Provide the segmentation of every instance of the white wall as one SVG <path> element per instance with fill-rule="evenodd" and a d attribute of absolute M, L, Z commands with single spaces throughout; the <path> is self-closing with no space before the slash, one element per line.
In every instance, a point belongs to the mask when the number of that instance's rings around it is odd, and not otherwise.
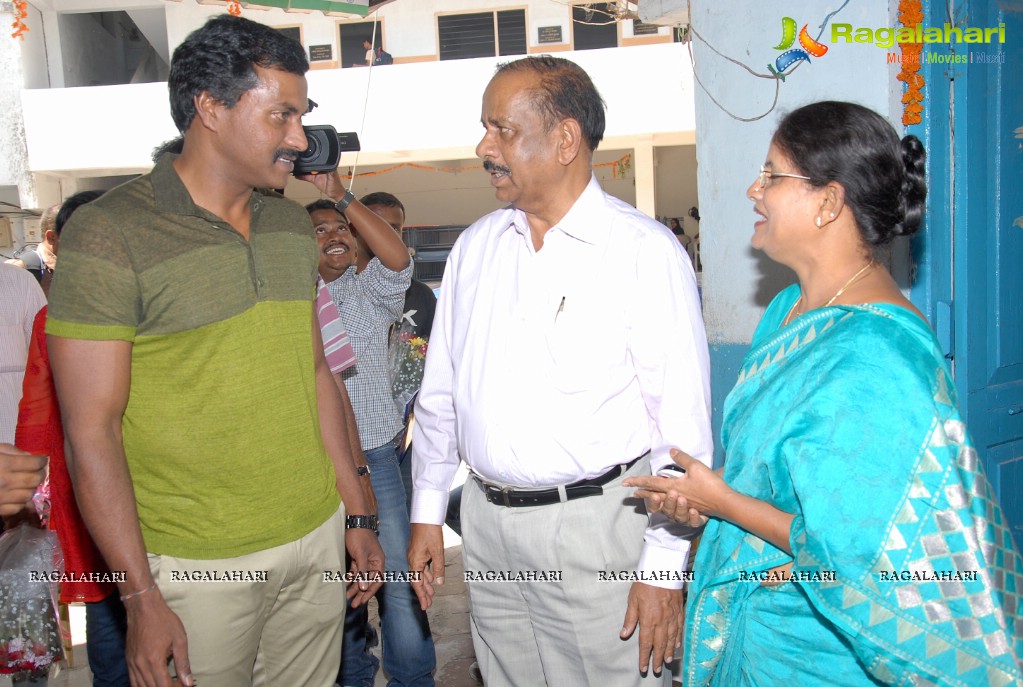
<path fill-rule="evenodd" d="M 363 150 L 359 163 L 370 164 L 446 159 L 471 159 L 482 130 L 479 121 L 481 95 L 499 58 L 401 64 L 375 69 L 317 70 L 308 73 L 309 95 L 321 105 L 306 118 L 308 124 L 330 123 L 340 131 L 358 131 Z M 148 169 L 151 148 L 176 134 L 170 118 L 166 83 L 82 88 L 26 90 L 22 94 L 32 170 L 37 172 L 98 173 L 117 174 Z M 696 128 L 692 104 L 692 76 L 682 44 L 659 44 L 629 48 L 585 51 L 570 54 L 593 78 L 608 105 L 606 137 L 609 149 L 622 146 L 621 139 L 638 135 L 686 132 Z M 355 154 L 345 154 L 342 165 L 354 164 Z"/>
<path fill-rule="evenodd" d="M 0 11 L 0 26 L 4 27 L 4 34 L 0 34 L 0 112 L 4 113 L 0 130 L 0 186 L 15 186 L 31 195 L 30 178 L 27 168 L 27 157 L 24 136 L 24 123 L 20 97 L 23 80 L 21 63 L 22 55 L 22 42 L 7 35 L 7 29 L 14 21 L 13 11 Z M 10 3 L 3 6 L 10 9 Z"/>
<path fill-rule="evenodd" d="M 47 34 L 43 13 L 29 4 L 27 23 L 30 30 L 24 34 L 24 40 L 20 42 L 21 54 L 21 66 L 24 88 L 46 88 L 50 86 L 50 81 L 48 71 L 46 38 Z M 8 26 L 9 22 L 3 22 L 4 27 Z M 3 39 L 8 39 L 5 35 L 0 34 Z"/>
<path fill-rule="evenodd" d="M 891 77 L 884 51 L 867 44 L 832 44 L 827 54 L 809 64 L 803 62 L 783 83 L 756 77 L 714 53 L 701 39 L 693 39 L 697 74 L 714 98 L 737 117 L 752 117 L 770 110 L 776 84 L 779 88 L 777 108 L 756 122 L 739 122 L 716 105 L 702 89 L 696 91 L 696 102 L 702 254 L 704 266 L 703 295 L 708 338 L 711 343 L 748 343 L 766 304 L 785 285 L 794 281 L 794 274 L 749 249 L 754 217 L 746 192 L 766 154 L 772 132 L 782 114 L 809 102 L 826 99 L 852 100 L 891 116 L 889 92 L 902 86 Z M 720 52 L 750 66 L 755 71 L 768 74 L 767 63 L 773 64 L 779 52 L 773 49 L 781 37 L 781 17 L 788 16 L 810 26 L 810 34 L 836 6 L 811 0 L 766 3 L 755 0 L 736 0 L 727 4 L 704 1 L 692 3 L 692 27 Z M 888 0 L 860 0 L 850 3 L 831 20 L 869 27 L 891 26 Z M 821 41 L 830 44 L 830 30 Z"/>

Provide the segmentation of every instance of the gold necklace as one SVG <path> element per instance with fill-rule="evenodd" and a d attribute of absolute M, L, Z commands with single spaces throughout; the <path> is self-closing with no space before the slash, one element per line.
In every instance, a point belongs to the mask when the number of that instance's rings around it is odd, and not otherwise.
<path fill-rule="evenodd" d="M 831 305 L 854 283 L 862 277 L 870 270 L 879 265 L 872 258 L 868 263 L 850 278 L 822 307 L 827 307 Z M 790 310 L 783 323 L 783 326 L 787 324 L 793 319 L 803 314 L 799 307 L 803 301 L 803 295 L 801 294 Z"/>

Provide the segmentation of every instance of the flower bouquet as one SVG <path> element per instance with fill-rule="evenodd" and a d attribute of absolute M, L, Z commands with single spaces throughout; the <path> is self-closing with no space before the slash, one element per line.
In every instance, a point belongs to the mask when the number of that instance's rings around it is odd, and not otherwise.
<path fill-rule="evenodd" d="M 16 680 L 45 676 L 50 666 L 64 657 L 56 605 L 58 582 L 49 582 L 63 572 L 63 558 L 55 532 L 22 524 L 0 535 L 0 674 L 9 674 Z"/>
<path fill-rule="evenodd" d="M 428 346 L 427 338 L 416 335 L 408 322 L 403 321 L 392 328 L 389 345 L 389 369 L 391 381 L 392 394 L 397 403 L 404 408 L 413 398 L 421 386 Z"/>

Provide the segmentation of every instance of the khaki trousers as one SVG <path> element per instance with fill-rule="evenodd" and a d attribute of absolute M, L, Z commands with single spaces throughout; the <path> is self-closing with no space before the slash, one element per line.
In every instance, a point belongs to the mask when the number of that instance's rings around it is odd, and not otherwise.
<path fill-rule="evenodd" d="M 469 589 L 472 634 L 476 656 L 487 687 L 583 687 L 605 685 L 612 687 L 645 687 L 662 684 L 662 676 L 639 674 L 638 628 L 627 642 L 620 639 L 631 581 L 600 581 L 598 572 L 636 570 L 648 519 L 641 500 L 632 497 L 634 490 L 620 485 L 625 476 L 649 475 L 649 458 L 642 458 L 627 473 L 604 487 L 604 494 L 546 506 L 510 508 L 489 503 L 472 477 L 464 486 L 462 503 L 463 553 Z M 474 572 L 561 571 L 562 582 L 525 581 L 521 582 L 472 581 Z"/>
<path fill-rule="evenodd" d="M 343 582 L 324 582 L 324 571 L 344 570 L 344 506 L 314 531 L 288 544 L 234 558 L 210 560 L 196 560 L 149 554 L 150 568 L 170 608 L 179 616 L 187 632 L 190 667 L 198 685 L 208 687 L 236 687 L 300 685 L 304 687 L 332 687 L 338 671 L 345 603 Z M 221 578 L 248 578 L 211 580 L 215 573 Z"/>

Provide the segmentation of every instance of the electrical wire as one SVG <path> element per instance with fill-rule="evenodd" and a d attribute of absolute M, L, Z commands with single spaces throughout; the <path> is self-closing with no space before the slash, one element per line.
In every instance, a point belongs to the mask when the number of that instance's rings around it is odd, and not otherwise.
<path fill-rule="evenodd" d="M 370 41 L 371 45 L 371 58 L 368 63 L 366 85 L 362 114 L 362 120 L 360 126 L 360 133 L 364 134 L 373 71 L 376 58 L 376 50 L 377 28 L 379 23 L 374 16 L 373 23 L 373 28 Z M 352 182 L 348 189 L 351 191 L 357 177 L 358 158 L 361 151 L 355 151 L 355 160 L 352 165 L 350 174 Z"/>
<path fill-rule="evenodd" d="M 554 3 L 570 8 L 572 12 L 572 22 L 592 26 L 604 26 L 618 23 L 625 19 L 637 19 L 636 11 L 631 8 L 635 3 L 619 0 L 614 0 L 614 2 L 577 4 L 570 1 L 550 0 Z M 574 18 L 574 11 L 577 7 L 590 15 L 590 19 L 578 20 Z M 594 14 L 600 14 L 608 17 L 609 21 L 596 22 L 591 20 Z M 613 4 L 615 7 L 614 12 L 591 6 L 596 4 L 600 4 L 609 6 Z"/>
<path fill-rule="evenodd" d="M 13 210 L 0 209 L 0 216 L 40 217 L 41 217 L 41 211 L 28 209 L 24 209 L 17 205 L 8 202 L 0 201 L 0 206 L 5 206 L 9 208 L 13 208 Z"/>
<path fill-rule="evenodd" d="M 714 104 L 726 114 L 736 120 L 744 122 L 751 122 L 759 120 L 767 116 L 776 108 L 780 91 L 780 84 L 788 76 L 801 66 L 802 62 L 796 62 L 787 72 L 758 73 L 742 62 L 722 53 L 701 35 L 692 24 L 692 0 L 688 4 L 688 10 L 690 21 L 688 28 L 688 33 L 697 38 L 713 52 L 724 59 L 741 67 L 755 77 L 774 80 L 775 84 L 775 92 L 770 106 L 764 113 L 751 117 L 742 117 L 735 114 L 723 105 L 710 91 L 700 78 L 696 65 L 692 47 L 692 41 L 687 41 L 688 51 L 694 78 L 697 83 Z M 819 31 L 816 38 L 819 41 L 831 19 L 845 8 L 851 0 L 845 0 L 839 7 L 825 16 L 819 27 Z"/>

